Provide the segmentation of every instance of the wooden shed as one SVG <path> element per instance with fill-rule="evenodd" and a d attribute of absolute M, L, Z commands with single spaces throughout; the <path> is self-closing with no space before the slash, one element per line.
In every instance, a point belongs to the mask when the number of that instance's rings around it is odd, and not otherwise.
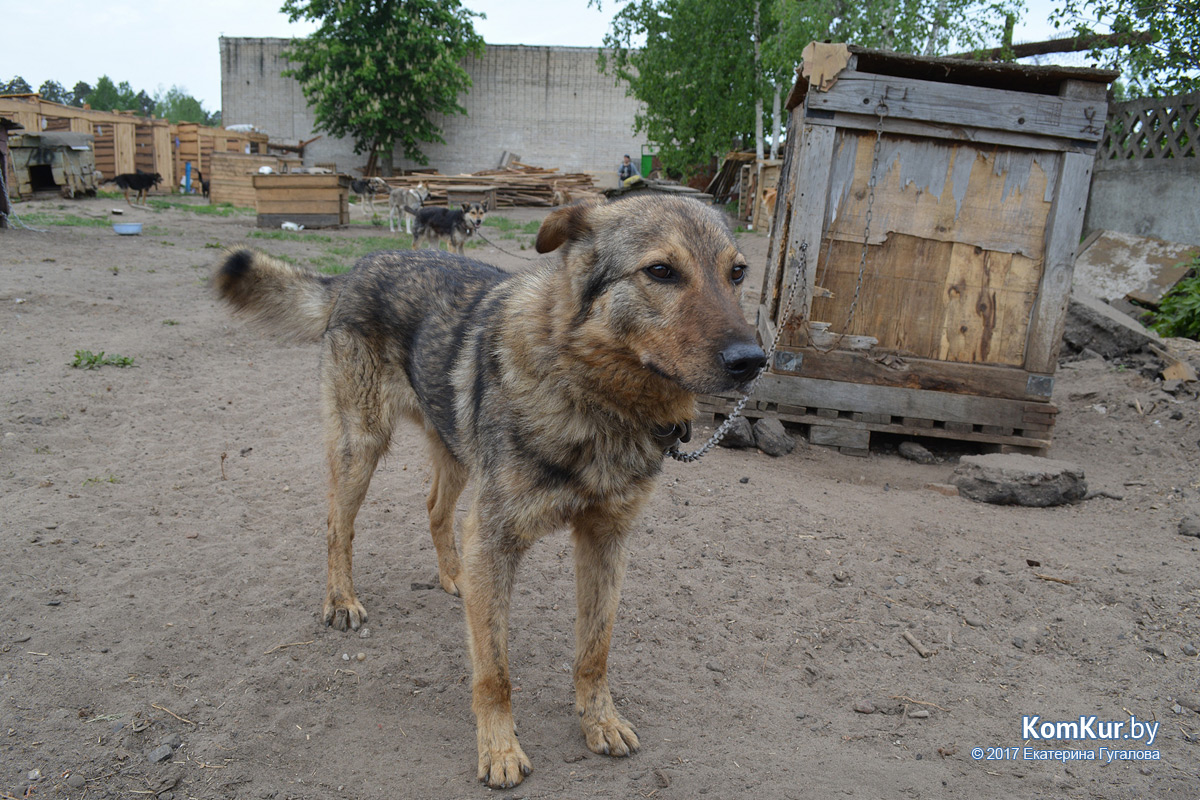
<path fill-rule="evenodd" d="M 229 203 L 235 206 L 250 208 L 256 208 L 255 190 L 253 181 L 262 167 L 269 167 L 273 173 L 285 173 L 301 165 L 300 159 L 272 154 L 254 154 L 214 152 L 211 157 L 210 167 L 204 176 L 210 180 L 210 200 L 212 204 Z"/>
<path fill-rule="evenodd" d="M 762 341 L 769 344 L 781 328 L 779 345 L 746 413 L 809 425 L 810 441 L 865 455 L 873 432 L 949 438 L 1040 451 L 1049 446 L 1056 408 L 1050 400 L 1094 155 L 1105 125 L 1107 87 L 1116 72 L 916 57 L 833 44 L 807 46 L 799 78 L 788 99 L 788 135 L 757 325 Z M 730 398 L 708 398 L 701 407 L 717 414 L 728 413 Z M 796 282 L 800 282 L 790 312 L 783 309 Z"/>

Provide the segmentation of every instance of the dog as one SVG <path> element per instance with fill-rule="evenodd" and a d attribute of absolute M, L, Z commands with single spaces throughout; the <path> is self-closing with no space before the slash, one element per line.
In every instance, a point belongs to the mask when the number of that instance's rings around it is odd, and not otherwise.
<path fill-rule="evenodd" d="M 126 173 L 115 176 L 109 183 L 113 183 L 123 190 L 127 205 L 132 205 L 129 198 L 130 191 L 135 191 L 135 199 L 140 199 L 142 205 L 146 205 L 146 198 L 148 190 L 155 187 L 162 182 L 163 178 L 159 173 L 151 174 L 138 170 L 134 173 Z"/>
<path fill-rule="evenodd" d="M 570 191 L 562 186 L 559 181 L 552 182 L 552 190 L 551 205 L 555 207 L 567 205 L 572 202 L 573 196 Z"/>
<path fill-rule="evenodd" d="M 198 169 L 195 170 L 196 178 L 196 182 L 200 185 L 202 196 L 206 198 L 210 198 L 210 181 L 203 178 L 202 172 Z"/>
<path fill-rule="evenodd" d="M 389 193 L 389 188 L 386 182 L 380 177 L 372 177 L 363 180 L 351 179 L 350 189 L 358 198 L 365 211 L 374 216 L 375 212 L 374 200 L 375 195 Z"/>
<path fill-rule="evenodd" d="M 420 209 L 431 194 L 422 181 L 415 187 L 399 187 L 392 189 L 389 195 L 389 228 L 392 233 L 399 230 L 401 218 L 403 219 L 407 235 L 411 235 L 413 231 L 413 220 L 415 216 L 410 209 Z"/>
<path fill-rule="evenodd" d="M 440 240 L 447 239 L 448 247 L 453 247 L 456 253 L 463 254 L 464 242 L 479 229 L 485 219 L 486 211 L 485 207 L 479 203 L 464 204 L 460 208 L 424 207 L 417 209 L 405 206 L 405 211 L 413 215 L 414 219 L 412 250 L 419 249 L 425 241 L 432 243 L 434 250 L 438 248 Z"/>
<path fill-rule="evenodd" d="M 442 589 L 464 598 L 472 673 L 472 705 L 477 721 L 477 778 L 492 788 L 512 788 L 532 772 L 515 734 L 507 651 L 510 599 L 518 561 L 538 538 L 568 527 L 574 540 L 578 611 L 573 679 L 578 717 L 589 750 L 614 756 L 631 755 L 641 744 L 632 724 L 618 715 L 607 681 L 607 657 L 634 521 L 651 494 L 668 448 L 677 445 L 695 412 L 694 395 L 743 388 L 765 364 L 765 356 L 738 305 L 747 266 L 721 213 L 692 199 L 643 195 L 604 204 L 593 203 L 556 209 L 542 223 L 534 243 L 538 253 L 560 252 L 558 263 L 516 274 L 442 251 L 392 251 L 366 255 L 347 273 L 331 277 L 245 250 L 229 254 L 213 276 L 217 294 L 243 314 L 296 338 L 322 341 L 320 393 L 331 482 L 327 533 L 328 573 L 322 619 L 337 630 L 358 629 L 368 616 L 354 590 L 351 571 L 354 519 L 399 420 L 413 421 L 426 435 L 433 469 L 427 508 Z M 454 519 L 457 498 L 471 479 L 470 509 L 462 525 L 462 557 L 455 548 Z"/>

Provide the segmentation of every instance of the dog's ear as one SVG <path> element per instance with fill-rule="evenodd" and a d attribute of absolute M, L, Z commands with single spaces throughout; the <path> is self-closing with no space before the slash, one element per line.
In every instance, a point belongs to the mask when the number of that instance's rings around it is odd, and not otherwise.
<path fill-rule="evenodd" d="M 538 253 L 546 253 L 555 250 L 569 240 L 577 238 L 591 230 L 589 219 L 590 205 L 582 204 L 563 207 L 549 214 L 544 220 L 539 228 L 534 247 Z"/>

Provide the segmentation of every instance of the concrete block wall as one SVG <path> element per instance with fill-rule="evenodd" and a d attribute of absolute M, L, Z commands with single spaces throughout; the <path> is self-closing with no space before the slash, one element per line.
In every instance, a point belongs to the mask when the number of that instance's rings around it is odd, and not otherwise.
<path fill-rule="evenodd" d="M 597 72 L 595 48 L 489 45 L 481 58 L 468 58 L 464 64 L 473 81 L 473 88 L 459 100 L 468 115 L 435 116 L 446 142 L 423 147 L 430 166 L 451 175 L 496 167 L 505 150 L 518 154 L 524 163 L 567 171 L 615 170 L 625 152 L 638 159 L 645 137 L 633 135 L 634 117 L 641 105 L 610 77 Z M 222 115 L 226 124 L 251 123 L 273 138 L 293 142 L 313 137 L 314 120 L 297 82 L 280 74 L 289 64 L 282 54 L 290 42 L 286 38 L 220 38 L 222 74 Z M 354 154 L 352 142 L 326 136 L 306 148 L 304 164 L 335 163 L 340 171 L 354 173 L 366 163 L 366 154 Z M 419 167 L 396 154 L 394 162 L 399 169 Z"/>

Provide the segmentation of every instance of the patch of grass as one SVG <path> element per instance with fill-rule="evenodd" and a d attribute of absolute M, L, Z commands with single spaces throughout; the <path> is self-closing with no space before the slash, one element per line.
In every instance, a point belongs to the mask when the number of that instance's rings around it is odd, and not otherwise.
<path fill-rule="evenodd" d="M 302 241 L 322 243 L 329 243 L 333 241 L 332 237 L 326 235 L 312 234 L 304 232 L 299 232 L 279 230 L 263 230 L 255 229 L 247 233 L 247 238 L 293 241 Z"/>
<path fill-rule="evenodd" d="M 22 215 L 23 221 L 31 225 L 38 225 L 74 227 L 98 227 L 102 228 L 109 227 L 112 223 L 106 218 L 87 218 L 72 214 L 67 214 L 61 217 L 44 212 L 33 212 L 27 215 Z"/>
<path fill-rule="evenodd" d="M 158 212 L 172 208 L 177 208 L 198 214 L 225 217 L 229 217 L 237 215 L 255 213 L 254 209 L 237 207 L 230 203 L 208 204 L 197 204 L 180 200 L 174 200 L 163 198 L 149 198 L 147 202 L 149 207 Z"/>
<path fill-rule="evenodd" d="M 117 200 L 123 199 L 123 193 L 118 191 L 97 190 L 96 197 L 100 199 Z"/>
<path fill-rule="evenodd" d="M 378 236 L 342 239 L 335 244 L 323 248 L 327 253 L 341 256 L 355 260 L 369 253 L 385 250 L 407 249 L 411 247 L 411 238 L 405 235 L 400 236 Z"/>
<path fill-rule="evenodd" d="M 530 235 L 536 235 L 541 223 L 537 219 L 522 223 L 502 216 L 489 216 L 484 219 L 483 225 L 489 227 L 494 227 L 503 233 L 514 231 Z"/>
<path fill-rule="evenodd" d="M 119 478 L 113 474 L 109 474 L 101 477 L 90 477 L 85 480 L 82 485 L 86 486 L 94 484 L 105 483 L 115 484 L 120 482 Z"/>
<path fill-rule="evenodd" d="M 1148 314 L 1149 326 L 1163 337 L 1179 337 L 1200 340 L 1200 253 L 1197 253 L 1187 265 L 1190 269 L 1189 276 L 1181 280 L 1164 294 L 1157 311 Z"/>
<path fill-rule="evenodd" d="M 204 244 L 204 248 L 209 249 L 222 249 L 223 245 L 218 242 L 210 242 Z"/>
<path fill-rule="evenodd" d="M 97 353 L 87 350 L 76 350 L 74 356 L 74 360 L 67 366 L 91 370 L 98 369 L 104 366 L 113 366 L 121 368 L 134 366 L 134 358 L 117 355 L 107 356 L 104 351 Z"/>
<path fill-rule="evenodd" d="M 344 260 L 336 256 L 330 255 L 324 255 L 315 257 L 309 259 L 310 264 L 316 269 L 321 272 L 329 274 L 339 274 L 347 272 L 351 269 L 351 265 Z"/>
<path fill-rule="evenodd" d="M 180 324 L 179 322 L 173 319 L 164 319 L 162 322 L 163 325 L 168 326 L 176 326 Z"/>

